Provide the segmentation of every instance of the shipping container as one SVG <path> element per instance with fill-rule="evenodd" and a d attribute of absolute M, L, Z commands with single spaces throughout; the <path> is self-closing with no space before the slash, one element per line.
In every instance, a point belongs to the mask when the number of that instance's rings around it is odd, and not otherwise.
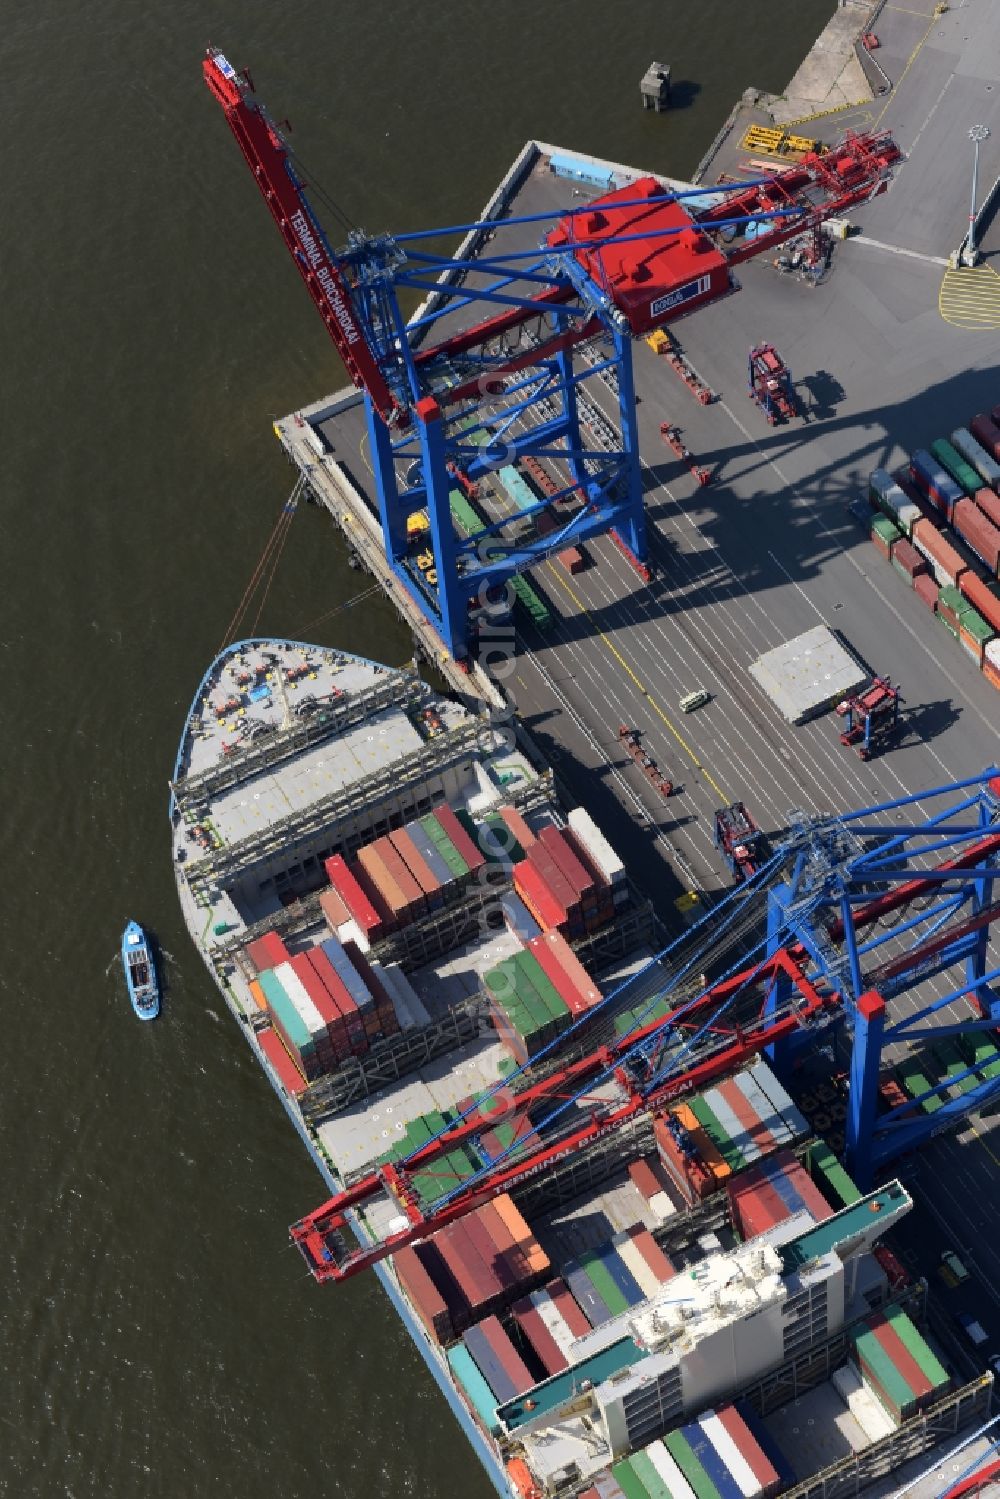
<path fill-rule="evenodd" d="M 930 452 L 920 449 L 911 456 L 909 470 L 912 481 L 925 495 L 949 520 L 955 503 L 963 494 L 962 488 Z"/>
<path fill-rule="evenodd" d="M 528 941 L 528 949 L 543 973 L 555 989 L 571 1018 L 575 1019 L 590 1008 L 592 1001 L 588 995 L 581 994 L 570 980 L 568 974 L 545 941 L 545 934 L 540 934 Z"/>
<path fill-rule="evenodd" d="M 778 1111 L 782 1120 L 787 1127 L 793 1139 L 804 1138 L 812 1133 L 808 1122 L 795 1104 L 786 1090 L 765 1062 L 757 1062 L 750 1067 L 749 1072 L 757 1085 Z"/>
<path fill-rule="evenodd" d="M 430 813 L 419 819 L 420 826 L 445 861 L 454 879 L 460 881 L 466 878 L 469 872 L 467 864 L 445 832 L 437 818 Z"/>
<path fill-rule="evenodd" d="M 912 583 L 915 577 L 926 574 L 928 570 L 928 565 L 926 561 L 913 545 L 905 539 L 901 539 L 892 548 L 891 560 L 894 567 Z"/>
<path fill-rule="evenodd" d="M 563 1277 L 571 1293 L 590 1323 L 595 1327 L 602 1325 L 611 1319 L 612 1313 L 607 1304 L 598 1292 L 591 1278 L 578 1262 L 570 1259 L 563 1267 Z"/>
<path fill-rule="evenodd" d="M 921 600 L 932 612 L 936 611 L 939 592 L 938 584 L 933 576 L 916 576 L 913 581 L 914 591 Z M 963 573 L 963 577 L 968 575 Z"/>
<path fill-rule="evenodd" d="M 339 929 L 352 919 L 350 911 L 339 892 L 332 885 L 320 891 L 319 898 L 319 903 L 330 931 L 336 936 Z"/>
<path fill-rule="evenodd" d="M 352 918 L 364 932 L 369 941 L 378 941 L 382 933 L 382 923 L 380 914 L 364 891 L 344 859 L 338 855 L 326 860 L 324 867 L 331 884 L 343 900 Z"/>
<path fill-rule="evenodd" d="M 734 1406 L 728 1405 L 717 1412 L 720 1421 L 754 1472 L 762 1499 L 771 1499 L 778 1491 L 781 1485 L 779 1474 L 757 1442 L 749 1428 Z"/>
<path fill-rule="evenodd" d="M 497 1405 L 503 1405 L 532 1387 L 533 1383 L 529 1372 L 496 1317 L 490 1316 L 467 1330 L 463 1336 L 463 1344 L 496 1397 Z"/>
<path fill-rule="evenodd" d="M 972 466 L 955 448 L 951 443 L 944 439 L 938 439 L 931 444 L 931 454 L 967 495 L 971 496 L 980 485 L 980 477 Z"/>
<path fill-rule="evenodd" d="M 995 488 L 1000 484 L 1000 464 L 996 460 L 971 433 L 967 428 L 958 428 L 951 435 L 951 442 L 955 448 L 978 475 L 982 482 Z"/>
<path fill-rule="evenodd" d="M 516 809 L 510 806 L 504 806 L 498 809 L 499 815 L 507 827 L 512 837 L 517 844 L 526 854 L 529 848 L 537 841 L 536 836 L 521 813 Z"/>
<path fill-rule="evenodd" d="M 762 1122 L 746 1096 L 739 1088 L 735 1078 L 726 1078 L 718 1086 L 718 1091 L 729 1106 L 752 1141 L 760 1156 L 766 1155 L 777 1149 L 777 1142 L 774 1137 Z"/>
<path fill-rule="evenodd" d="M 458 1344 L 447 1351 L 447 1359 L 456 1383 L 466 1398 L 467 1403 L 483 1428 L 493 1435 L 499 1435 L 502 1429 L 496 1414 L 497 1398 L 464 1344 Z"/>
<path fill-rule="evenodd" d="M 750 1071 L 744 1070 L 734 1076 L 733 1081 L 774 1141 L 777 1146 L 791 1143 L 792 1137 L 791 1131 L 774 1106 L 759 1087 Z"/>
<path fill-rule="evenodd" d="M 450 1309 L 447 1302 L 432 1279 L 426 1267 L 413 1246 L 406 1246 L 393 1256 L 393 1264 L 401 1286 L 423 1325 L 431 1336 L 440 1344 L 450 1342 L 455 1333 Z"/>
<path fill-rule="evenodd" d="M 442 882 L 434 872 L 414 842 L 406 828 L 401 828 L 390 834 L 390 841 L 426 898 L 429 909 L 434 909 L 442 904 Z"/>
<path fill-rule="evenodd" d="M 277 967 L 280 963 L 288 961 L 289 953 L 283 940 L 278 933 L 273 931 L 264 934 L 249 944 L 244 950 L 246 955 L 250 960 L 256 972 Z"/>
<path fill-rule="evenodd" d="M 566 834 L 552 826 L 546 826 L 540 833 L 539 840 L 547 849 L 579 899 L 585 901 L 595 896 L 595 877 L 576 854 Z"/>
<path fill-rule="evenodd" d="M 727 1131 L 712 1109 L 704 1095 L 695 1095 L 687 1100 L 687 1106 L 711 1141 L 731 1173 L 742 1171 L 748 1163 L 733 1143 Z"/>
<path fill-rule="evenodd" d="M 657 1244 L 652 1235 L 644 1226 L 636 1224 L 629 1227 L 626 1231 L 654 1275 L 661 1284 L 666 1284 L 676 1273 L 673 1265 L 667 1256 Z"/>
<path fill-rule="evenodd" d="M 663 1183 L 656 1174 L 650 1159 L 644 1158 L 629 1163 L 628 1173 L 632 1181 L 647 1202 L 654 1196 L 663 1189 Z"/>
<path fill-rule="evenodd" d="M 514 888 L 544 932 L 551 929 L 560 929 L 568 924 L 568 913 L 554 896 L 541 875 L 529 860 L 525 859 L 514 868 Z"/>
<path fill-rule="evenodd" d="M 420 820 L 414 820 L 406 825 L 405 829 L 414 846 L 436 878 L 442 891 L 446 890 L 456 877 L 439 848 L 427 833 Z"/>
<path fill-rule="evenodd" d="M 758 1479 L 746 1456 L 716 1412 L 708 1411 L 700 1415 L 698 1423 L 720 1460 L 738 1485 L 742 1499 L 755 1499 L 761 1489 Z"/>
<path fill-rule="evenodd" d="M 374 845 L 369 845 L 359 849 L 351 872 L 369 903 L 378 912 L 382 933 L 394 929 L 398 924 L 397 911 L 405 905 L 402 895 L 391 879 Z"/>
<path fill-rule="evenodd" d="M 376 840 L 372 847 L 376 850 L 384 868 L 401 893 L 403 904 L 396 910 L 401 919 L 410 920 L 427 910 L 426 896 L 419 883 L 406 864 L 393 841 L 392 836 L 386 835 Z"/>
<path fill-rule="evenodd" d="M 713 1444 L 699 1421 L 687 1424 L 682 1428 L 682 1432 L 695 1456 L 722 1499 L 743 1499 L 743 1493 L 739 1482 Z"/>
<path fill-rule="evenodd" d="M 446 803 L 434 809 L 433 815 L 469 869 L 473 873 L 485 863 L 485 857 L 468 836 L 451 807 Z"/>
<path fill-rule="evenodd" d="M 984 413 L 974 417 L 969 426 L 970 433 L 993 459 L 1000 464 L 1000 428 L 993 417 Z"/>
<path fill-rule="evenodd" d="M 863 1377 L 870 1383 L 897 1423 L 917 1413 L 916 1395 L 872 1330 L 863 1324 L 848 1333 L 848 1339 Z"/>
<path fill-rule="evenodd" d="M 459 1290 L 473 1317 L 478 1316 L 498 1303 L 500 1298 L 500 1286 L 481 1259 L 458 1222 L 437 1231 L 433 1237 L 433 1245 L 445 1268 Z"/>
<path fill-rule="evenodd" d="M 865 1319 L 867 1324 L 916 1399 L 918 1407 L 925 1407 L 932 1392 L 931 1383 L 896 1331 L 881 1313 Z"/>
<path fill-rule="evenodd" d="M 548 1376 L 556 1375 L 569 1367 L 567 1358 L 549 1329 L 541 1313 L 529 1298 L 525 1297 L 512 1306 L 513 1315 L 528 1344 Z"/>
<path fill-rule="evenodd" d="M 267 1001 L 262 988 L 258 980 L 251 980 L 248 985 L 248 989 L 256 1007 L 262 1011 L 266 1011 L 267 1007 Z"/>
<path fill-rule="evenodd" d="M 274 1029 L 263 1029 L 256 1034 L 262 1052 L 269 1063 L 283 1089 L 291 1098 L 298 1098 L 307 1088 L 307 1080 L 297 1062 Z"/>
<path fill-rule="evenodd" d="M 542 944 L 555 958 L 566 973 L 574 987 L 586 998 L 589 1007 L 600 1003 L 603 997 L 599 988 L 595 983 L 582 963 L 577 957 L 570 945 L 560 933 L 553 931 L 544 935 Z"/>
<path fill-rule="evenodd" d="M 668 1451 L 663 1441 L 658 1439 L 647 1446 L 645 1450 L 647 1455 L 653 1463 L 659 1475 L 667 1487 L 672 1499 L 696 1499 L 694 1491 L 684 1476 L 672 1455 Z"/>
<path fill-rule="evenodd" d="M 647 1264 L 640 1251 L 627 1232 L 616 1233 L 613 1243 L 618 1254 L 642 1293 L 644 1300 L 656 1295 L 662 1283 Z"/>
<path fill-rule="evenodd" d="M 282 988 L 306 1029 L 311 1039 L 323 1034 L 326 1029 L 326 1020 L 307 992 L 289 960 L 277 966 L 274 973 Z"/>
<path fill-rule="evenodd" d="M 697 1499 L 721 1499 L 719 1493 L 695 1455 L 682 1430 L 676 1430 L 669 1433 L 663 1438 L 665 1447 L 676 1462 L 687 1482 L 693 1490 Z"/>
<path fill-rule="evenodd" d="M 954 528 L 972 550 L 984 563 L 995 578 L 1000 558 L 1000 531 L 972 499 L 964 498 L 954 507 L 953 522 Z"/>
<path fill-rule="evenodd" d="M 632 1454 L 630 1461 L 634 1472 L 639 1480 L 648 1499 L 674 1499 L 647 1451 L 641 1450 Z"/>
<path fill-rule="evenodd" d="M 631 1459 L 625 1458 L 612 1465 L 611 1472 L 614 1479 L 625 1499 L 651 1499 L 647 1491 L 632 1466 Z"/>

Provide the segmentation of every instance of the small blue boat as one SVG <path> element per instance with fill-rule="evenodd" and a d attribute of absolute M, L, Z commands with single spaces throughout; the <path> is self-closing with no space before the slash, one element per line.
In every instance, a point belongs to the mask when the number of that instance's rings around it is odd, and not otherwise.
<path fill-rule="evenodd" d="M 122 958 L 130 999 L 136 1015 L 143 1020 L 152 1020 L 159 1014 L 160 1004 L 159 989 L 155 967 L 147 938 L 141 926 L 134 921 L 129 921 L 124 931 L 122 939 Z"/>

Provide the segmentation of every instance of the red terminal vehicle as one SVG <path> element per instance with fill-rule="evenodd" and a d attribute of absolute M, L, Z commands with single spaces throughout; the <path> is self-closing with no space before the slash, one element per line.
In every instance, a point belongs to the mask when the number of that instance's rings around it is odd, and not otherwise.
<path fill-rule="evenodd" d="M 772 344 L 761 344 L 750 349 L 748 368 L 748 394 L 764 413 L 770 425 L 775 425 L 779 420 L 790 421 L 799 414 L 790 371 L 782 358 Z"/>
<path fill-rule="evenodd" d="M 639 731 L 625 724 L 619 724 L 618 737 L 632 758 L 654 786 L 664 801 L 674 793 L 674 783 L 665 776 L 655 761 L 642 746 Z"/>
<path fill-rule="evenodd" d="M 737 883 L 742 883 L 752 878 L 758 871 L 767 852 L 765 838 L 746 809 L 743 802 L 736 802 L 727 807 L 716 810 L 714 839 L 717 846 L 724 856 Z"/>
<path fill-rule="evenodd" d="M 686 464 L 700 485 L 704 486 L 709 484 L 712 479 L 712 471 L 698 464 L 681 438 L 680 429 L 667 421 L 660 425 L 661 438 L 671 451 Z"/>
<path fill-rule="evenodd" d="M 855 746 L 861 759 L 867 762 L 875 750 L 886 742 L 898 730 L 901 695 L 898 687 L 894 687 L 887 677 L 875 677 L 870 685 L 862 692 L 841 702 L 835 710 L 838 716 L 846 719 L 846 725 L 840 734 L 840 742 L 846 746 Z"/>

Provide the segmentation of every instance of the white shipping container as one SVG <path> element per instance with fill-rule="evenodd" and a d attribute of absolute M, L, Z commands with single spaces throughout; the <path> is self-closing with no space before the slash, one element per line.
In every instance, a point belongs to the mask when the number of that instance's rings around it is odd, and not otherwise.
<path fill-rule="evenodd" d="M 401 996 L 396 989 L 389 969 L 381 966 L 378 962 L 373 962 L 371 966 L 374 974 L 381 984 L 392 1003 L 400 1028 L 404 1030 L 413 1028 L 414 1022 L 406 1003 L 405 996 Z"/>
<path fill-rule="evenodd" d="M 882 468 L 877 468 L 870 473 L 869 480 L 869 487 L 870 493 L 881 504 L 885 496 L 893 489 L 899 487 L 890 473 Z"/>
<path fill-rule="evenodd" d="M 358 1008 L 362 1008 L 369 1001 L 369 992 L 363 980 L 337 939 L 329 939 L 324 949 L 332 965 Z"/>
<path fill-rule="evenodd" d="M 994 639 L 986 643 L 984 650 L 984 657 L 995 669 L 1000 670 L 1000 639 Z"/>
<path fill-rule="evenodd" d="M 578 807 L 571 810 L 568 815 L 568 824 L 608 884 L 614 886 L 625 882 L 625 866 L 585 808 Z"/>
<path fill-rule="evenodd" d="M 553 1302 L 547 1290 L 541 1289 L 531 1293 L 530 1300 L 538 1312 L 543 1322 L 563 1356 L 570 1362 L 572 1347 L 576 1340 L 567 1322 Z"/>
<path fill-rule="evenodd" d="M 750 1073 L 745 1070 L 734 1077 L 734 1081 L 760 1120 L 763 1126 L 779 1145 L 791 1142 L 792 1136 L 791 1131 L 781 1118 L 774 1106 L 761 1090 Z"/>
<path fill-rule="evenodd" d="M 371 945 L 367 935 L 353 919 L 336 929 L 336 937 L 342 944 L 350 941 L 354 943 L 363 954 L 369 952 Z"/>
<path fill-rule="evenodd" d="M 322 1036 L 327 1033 L 327 1024 L 292 968 L 290 963 L 286 961 L 278 965 L 274 971 L 282 987 L 306 1028 L 313 1037 Z"/>
<path fill-rule="evenodd" d="M 748 1069 L 761 1090 L 779 1112 L 782 1119 L 795 1138 L 809 1134 L 809 1126 L 804 1117 L 766 1063 L 758 1062 Z"/>
<path fill-rule="evenodd" d="M 699 1419 L 698 1423 L 742 1493 L 745 1499 L 755 1499 L 761 1487 L 751 1467 L 741 1453 L 719 1418 L 714 1412 L 705 1412 Z"/>
<path fill-rule="evenodd" d="M 668 1490 L 672 1499 L 695 1499 L 694 1493 L 679 1467 L 662 1440 L 657 1439 L 646 1448 L 646 1453 Z"/>
<path fill-rule="evenodd" d="M 713 1113 L 729 1137 L 732 1143 L 748 1163 L 752 1163 L 760 1157 L 760 1150 L 749 1133 L 735 1114 L 718 1089 L 714 1088 L 704 1094 L 704 1102 Z"/>
<path fill-rule="evenodd" d="M 430 1018 L 425 1007 L 403 971 L 398 964 L 392 964 L 381 969 L 378 975 L 393 1001 L 401 1026 L 426 1026 Z M 404 1023 L 403 1014 L 407 1017 Z"/>
<path fill-rule="evenodd" d="M 908 538 L 912 537 L 913 526 L 924 516 L 918 505 L 904 497 L 904 502 L 899 507 L 895 515 L 896 523 Z"/>
<path fill-rule="evenodd" d="M 662 1191 L 655 1194 L 649 1201 L 649 1206 L 660 1224 L 676 1214 L 677 1208 L 673 1200 L 667 1192 Z"/>
<path fill-rule="evenodd" d="M 637 1283 L 646 1298 L 656 1295 L 661 1284 L 628 1233 L 618 1233 L 613 1240 L 613 1246 L 624 1264 Z"/>
<path fill-rule="evenodd" d="M 879 1441 L 896 1430 L 896 1424 L 871 1390 L 865 1383 L 854 1365 L 848 1364 L 835 1372 L 831 1381 L 852 1416 L 870 1442 Z"/>
<path fill-rule="evenodd" d="M 950 441 L 963 458 L 974 468 L 987 485 L 997 488 L 1000 483 L 1000 466 L 975 438 L 968 429 L 960 428 L 951 433 Z"/>

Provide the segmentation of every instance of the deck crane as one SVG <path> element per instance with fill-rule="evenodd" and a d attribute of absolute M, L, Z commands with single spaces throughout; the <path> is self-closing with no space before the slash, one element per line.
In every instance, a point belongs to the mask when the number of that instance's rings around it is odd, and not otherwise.
<path fill-rule="evenodd" d="M 320 223 L 285 138 L 254 96 L 251 80 L 213 47 L 202 62 L 205 81 L 220 106 L 352 381 L 362 393 L 387 562 L 457 661 L 468 657 L 469 607 L 491 603 L 506 581 L 558 551 L 609 531 L 645 579 L 649 577 L 632 369 L 631 341 L 733 290 L 733 267 L 882 191 L 899 152 L 887 134 L 849 135 L 840 146 L 774 176 L 713 188 L 710 209 L 689 209 L 685 200 L 704 198 L 704 189 L 676 193 L 652 176 L 641 177 L 576 207 L 394 235 L 349 231 L 344 247 L 334 250 Z M 456 534 L 449 495 L 457 480 L 463 487 L 531 457 L 553 466 L 561 487 L 521 511 L 519 522 L 529 521 L 555 500 L 567 521 L 555 534 L 511 537 L 485 514 L 479 532 Z M 434 568 L 419 570 L 410 556 L 407 519 L 420 511 L 428 516 Z M 588 393 L 603 379 L 617 394 L 616 430 Z M 464 234 L 458 253 L 444 256 L 430 241 Z M 409 322 L 401 305 L 417 291 L 426 299 Z"/>
<path fill-rule="evenodd" d="M 716 981 L 681 999 L 681 984 L 703 961 L 700 951 L 680 960 L 690 936 L 682 937 L 641 972 L 594 1007 L 541 1055 L 465 1110 L 435 1138 L 403 1160 L 377 1166 L 293 1226 L 291 1235 L 318 1281 L 347 1278 L 506 1191 L 513 1191 L 632 1128 L 647 1114 L 734 1071 L 761 1051 L 786 1078 L 821 1043 L 848 1058 L 847 1164 L 863 1189 L 889 1163 L 1000 1094 L 1000 1058 L 992 1040 L 1000 1023 L 999 971 L 987 967 L 990 927 L 1000 916 L 1000 773 L 992 767 L 980 775 L 841 816 L 797 817 L 784 844 L 704 922 L 704 940 L 722 947 L 741 912 L 757 910 L 766 934 L 755 951 Z M 927 1094 L 898 1101 L 880 1096 L 884 1049 L 922 1043 L 930 1035 L 936 1044 L 960 1036 L 969 1061 L 927 1081 Z M 513 1144 L 462 1181 L 448 1168 L 448 1153 L 501 1122 L 514 1123 Z M 585 1042 L 626 1007 L 635 1012 L 638 985 L 639 1012 L 631 1030 L 560 1066 L 562 1048 Z M 896 1003 L 931 976 L 957 968 L 964 974 L 959 987 L 916 1008 Z M 346 1230 L 354 1213 L 383 1236 L 351 1249 Z M 424 1203 L 419 1184 L 437 1173 L 445 1191 Z M 656 1002 L 672 1006 L 664 1018 L 651 1019 Z M 920 1108 L 930 1096 L 938 1100 L 933 1113 Z"/>

